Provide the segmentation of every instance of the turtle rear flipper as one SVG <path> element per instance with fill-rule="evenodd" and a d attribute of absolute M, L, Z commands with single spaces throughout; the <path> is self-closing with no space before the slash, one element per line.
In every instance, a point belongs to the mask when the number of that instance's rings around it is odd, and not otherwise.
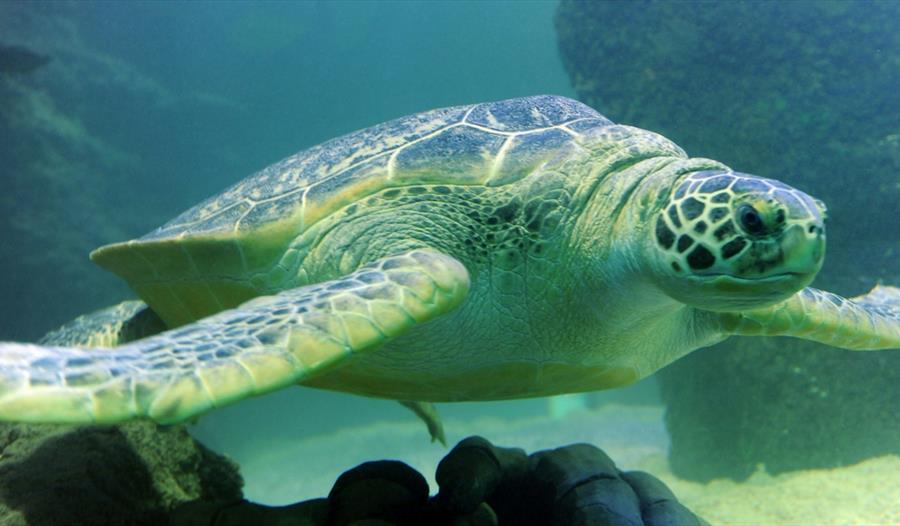
<path fill-rule="evenodd" d="M 399 403 L 410 410 L 425 423 L 431 438 L 431 442 L 438 442 L 445 447 L 447 446 L 446 438 L 443 423 L 436 407 L 432 403 L 416 401 L 406 401 L 400 400 Z"/>
<path fill-rule="evenodd" d="M 258 298 L 233 309 L 158 335 L 110 349 L 88 349 L 0 343 L 0 420 L 55 423 L 118 422 L 146 416 L 160 423 L 176 423 L 243 398 L 276 390 L 313 376 L 354 353 L 372 350 L 388 339 L 452 309 L 460 303 L 468 291 L 469 279 L 465 266 L 447 255 L 418 249 L 402 255 L 383 258 L 340 279 L 290 290 L 277 295 Z"/>
<path fill-rule="evenodd" d="M 792 336 L 850 350 L 872 350 L 900 348 L 900 288 L 878 285 L 867 294 L 846 299 L 832 293 L 811 288 L 804 289 L 785 301 L 770 307 L 722 315 L 723 328 L 730 334 L 749 335 L 779 335 Z"/>

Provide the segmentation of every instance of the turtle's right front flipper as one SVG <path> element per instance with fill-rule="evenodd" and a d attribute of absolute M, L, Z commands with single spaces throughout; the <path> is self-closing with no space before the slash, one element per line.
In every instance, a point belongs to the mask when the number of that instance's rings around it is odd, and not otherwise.
<path fill-rule="evenodd" d="M 723 329 L 730 334 L 770 336 L 780 335 L 796 337 L 850 350 L 900 349 L 900 289 L 889 286 L 876 286 L 867 294 L 850 299 L 846 299 L 829 292 L 808 288 L 802 290 L 790 298 L 773 306 L 737 313 L 721 314 Z"/>
<path fill-rule="evenodd" d="M 55 423 L 117 422 L 144 416 L 162 423 L 178 422 L 240 399 L 278 389 L 310 377 L 354 353 L 369 351 L 412 327 L 449 311 L 463 301 L 470 280 L 464 266 L 453 258 L 433 251 L 419 250 L 384 258 L 343 278 L 256 299 L 193 324 L 112 349 L 88 349 L 0 343 L 0 420 Z"/>

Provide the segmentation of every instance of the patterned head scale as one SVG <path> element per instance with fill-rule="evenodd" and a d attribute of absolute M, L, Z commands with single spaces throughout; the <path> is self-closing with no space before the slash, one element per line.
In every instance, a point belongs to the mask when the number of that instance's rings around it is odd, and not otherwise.
<path fill-rule="evenodd" d="M 655 223 L 655 241 L 670 275 L 713 284 L 720 297 L 734 291 L 743 296 L 754 292 L 752 285 L 792 281 L 807 284 L 821 267 L 824 256 L 824 206 L 806 194 L 777 181 L 735 172 L 705 171 L 689 174 L 676 186 L 669 204 L 658 216 Z M 774 292 L 774 287 L 759 287 L 764 302 L 775 296 L 785 296 Z M 743 305 L 756 303 L 745 298 L 739 301 Z M 712 301 L 731 305 L 727 298 Z M 791 286 L 791 293 L 800 287 Z"/>

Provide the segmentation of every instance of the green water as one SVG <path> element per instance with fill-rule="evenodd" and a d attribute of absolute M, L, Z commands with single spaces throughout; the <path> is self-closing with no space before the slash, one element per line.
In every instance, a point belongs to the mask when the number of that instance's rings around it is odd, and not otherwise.
<path fill-rule="evenodd" d="M 142 235 L 178 213 L 262 167 L 299 150 L 344 133 L 430 108 L 543 93 L 575 96 L 558 55 L 553 24 L 555 2 L 357 2 L 255 3 L 66 2 L 35 5 L 29 2 L 0 3 L 0 32 L 5 43 L 22 45 L 51 57 L 51 63 L 30 74 L 0 76 L 3 182 L 16 190 L 0 197 L 9 221 L 0 225 L 0 234 L 7 243 L 0 250 L 0 294 L 18 300 L 1 304 L 0 339 L 30 340 L 82 313 L 114 303 L 131 293 L 114 278 L 93 266 L 85 256 L 98 245 Z M 414 422 L 410 413 L 392 403 L 308 390 L 290 389 L 203 417 L 194 432 L 205 442 L 243 460 L 281 437 L 303 438 L 348 426 L 390 420 Z M 512 417 L 544 412 L 547 402 L 539 400 L 484 406 L 476 404 L 445 408 L 450 418 L 495 414 Z"/>
<path fill-rule="evenodd" d="M 588 4 L 531 2 L 37 2 L 0 2 L 0 46 L 24 46 L 43 59 L 0 62 L 0 314 L 0 340 L 30 341 L 77 315 L 132 297 L 127 287 L 86 260 L 96 246 L 142 235 L 185 209 L 274 161 L 330 138 L 400 116 L 438 107 L 545 93 L 581 98 L 614 120 L 660 131 L 693 154 L 713 157 L 740 169 L 793 183 L 828 201 L 835 227 L 821 284 L 843 294 L 859 294 L 878 279 L 897 285 L 900 242 L 894 223 L 900 189 L 900 102 L 897 97 L 900 42 L 890 27 L 900 24 L 900 12 L 889 3 L 797 2 L 779 11 L 770 3 L 603 2 Z M 831 444 L 783 438 L 785 457 L 797 456 L 799 466 L 828 468 L 900 451 L 900 415 L 895 410 L 897 357 L 841 358 L 837 351 L 797 347 L 797 363 L 770 344 L 741 343 L 697 353 L 663 373 L 667 408 L 711 439 L 694 449 L 711 452 L 708 472 L 745 478 L 776 441 L 768 424 L 792 430 L 792 437 L 820 434 Z M 296 388 L 213 412 L 191 427 L 196 438 L 242 463 L 250 499 L 280 504 L 324 494 L 340 470 L 366 458 L 403 457 L 427 473 L 445 451 L 427 444 L 423 427 L 405 410 L 391 402 Z M 553 415 L 548 400 L 441 406 L 452 442 L 471 432 L 483 432 L 531 450 L 580 440 L 595 441 L 629 466 L 665 456 L 668 446 L 656 377 L 624 390 L 572 400 L 572 413 Z M 792 388 L 758 395 L 766 404 L 802 407 L 801 415 L 755 411 L 745 389 L 767 381 Z M 722 444 L 734 440 L 735 419 L 764 429 L 728 454 Z M 884 386 L 863 392 L 861 377 Z M 329 441 L 343 449 L 327 460 Z M 877 433 L 878 448 L 862 444 Z M 818 395 L 826 383 L 832 398 Z"/>

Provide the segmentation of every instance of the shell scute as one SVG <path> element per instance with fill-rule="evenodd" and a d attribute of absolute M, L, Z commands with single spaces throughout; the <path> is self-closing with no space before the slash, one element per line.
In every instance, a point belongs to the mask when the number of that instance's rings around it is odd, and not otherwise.
<path fill-rule="evenodd" d="M 390 121 L 334 139 L 295 154 L 266 168 L 185 212 L 162 227 L 141 238 L 140 242 L 199 236 L 227 236 L 232 233 L 247 232 L 271 223 L 303 217 L 298 227 L 302 229 L 342 204 L 387 187 L 419 183 L 484 184 L 506 184 L 522 176 L 528 166 L 550 151 L 561 146 L 588 123 L 593 127 L 606 125 L 609 121 L 584 104 L 564 97 L 538 96 L 434 110 Z M 512 150 L 503 152 L 505 142 Z"/>
<path fill-rule="evenodd" d="M 596 118 L 589 118 L 579 119 L 565 124 L 565 127 L 574 132 L 581 133 L 591 130 L 602 128 L 608 126 L 614 125 L 614 123 L 608 119 L 597 114 Z"/>
<path fill-rule="evenodd" d="M 492 186 L 497 186 L 509 183 L 520 179 L 535 166 L 550 159 L 568 143 L 572 141 L 571 135 L 559 129 L 550 129 L 540 133 L 530 134 L 521 134 L 509 138 L 510 143 L 506 147 L 502 160 L 493 176 L 489 179 L 488 184 Z"/>
<path fill-rule="evenodd" d="M 458 184 L 475 184 L 483 180 L 485 172 L 490 168 L 506 137 L 465 126 L 458 126 L 447 129 L 436 135 L 412 144 L 398 153 L 393 171 L 395 176 L 400 174 L 425 182 L 452 182 Z"/>
<path fill-rule="evenodd" d="M 331 177 L 323 179 L 309 187 L 305 197 L 305 207 L 302 220 L 303 225 L 308 225 L 313 223 L 329 211 L 350 203 L 358 198 L 374 191 L 385 184 L 389 158 L 384 156 L 354 167 Z"/>
<path fill-rule="evenodd" d="M 535 96 L 492 103 L 480 104 L 475 107 L 467 117 L 466 122 L 505 132 L 519 132 L 555 126 L 581 118 L 598 116 L 596 111 L 577 101 L 555 96 Z"/>
<path fill-rule="evenodd" d="M 238 231 L 250 231 L 256 229 L 260 225 L 267 222 L 273 217 L 285 217 L 299 209 L 298 203 L 302 200 L 303 192 L 297 192 L 285 198 L 265 201 L 248 208 L 239 219 L 236 224 Z"/>
<path fill-rule="evenodd" d="M 206 231 L 212 231 L 230 229 L 246 214 L 251 210 L 251 204 L 244 202 L 236 202 L 225 207 L 205 220 L 179 228 L 173 228 L 170 232 L 160 231 L 161 237 L 173 237 L 180 234 L 189 235 Z"/>

